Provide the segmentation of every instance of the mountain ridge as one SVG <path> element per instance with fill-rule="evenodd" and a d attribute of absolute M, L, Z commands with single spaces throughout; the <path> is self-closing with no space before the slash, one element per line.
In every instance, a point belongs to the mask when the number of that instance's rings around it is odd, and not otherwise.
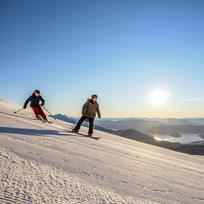
<path fill-rule="evenodd" d="M 157 146 L 169 149 L 176 151 L 184 152 L 184 153 L 200 155 L 204 155 L 204 145 L 196 144 L 186 144 L 186 145 L 176 142 L 174 143 L 166 141 L 162 141 L 155 140 L 155 138 L 151 135 L 144 133 L 141 132 L 134 129 L 120 130 L 112 130 L 102 127 L 98 125 L 95 125 L 95 129 L 98 130 L 112 134 L 126 138 L 141 142 Z M 64 120 L 71 123 L 76 124 L 77 120 L 77 118 L 74 118 L 63 115 L 58 114 L 57 117 L 59 119 Z M 84 126 L 86 127 L 89 125 L 86 122 Z M 56 118 L 56 114 L 54 117 Z"/>

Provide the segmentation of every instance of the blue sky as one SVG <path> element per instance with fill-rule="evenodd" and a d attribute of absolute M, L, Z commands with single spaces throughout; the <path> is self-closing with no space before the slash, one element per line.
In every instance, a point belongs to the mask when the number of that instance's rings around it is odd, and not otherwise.
<path fill-rule="evenodd" d="M 19 0 L 0 0 L 0 68 L 1 72 L 0 89 L 0 98 L 16 103 L 22 104 L 26 98 L 34 89 L 40 89 L 47 102 L 47 107 L 55 113 L 59 112 L 79 117 L 82 103 L 93 93 L 98 94 L 102 112 L 104 117 L 202 117 L 204 113 L 204 94 L 203 90 L 204 66 L 204 1 L 200 0 L 108 0 L 87 1 L 81 0 L 66 1 L 60 0 L 31 0 L 27 1 Z M 163 89 L 172 93 L 164 106 L 156 107 L 149 101 L 148 93 L 155 89 Z"/>

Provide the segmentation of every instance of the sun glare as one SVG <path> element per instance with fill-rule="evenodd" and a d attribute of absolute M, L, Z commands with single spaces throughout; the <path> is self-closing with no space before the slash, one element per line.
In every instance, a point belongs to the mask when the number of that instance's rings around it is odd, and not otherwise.
<path fill-rule="evenodd" d="M 152 104 L 158 106 L 162 106 L 166 104 L 167 104 L 169 96 L 172 94 L 168 91 L 160 89 L 154 89 L 156 90 L 152 90 L 150 93 L 150 100 Z"/>

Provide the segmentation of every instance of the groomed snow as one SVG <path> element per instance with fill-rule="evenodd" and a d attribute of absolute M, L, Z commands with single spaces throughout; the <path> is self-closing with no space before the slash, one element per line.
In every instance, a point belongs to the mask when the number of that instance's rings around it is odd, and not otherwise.
<path fill-rule="evenodd" d="M 30 109 L 23 111 L 18 114 L 12 113 L 20 107 L 1 101 L 0 102 L 0 203 L 10 203 L 25 204 L 29 203 L 68 204 L 100 204 L 111 203 L 115 204 L 126 203 L 152 204 L 156 203 L 169 204 L 175 203 L 196 204 L 204 203 L 204 157 L 184 154 L 153 146 L 130 140 L 99 131 L 95 131 L 95 135 L 103 138 L 99 141 L 66 132 L 62 129 L 72 128 L 72 124 L 56 120 L 51 124 L 44 124 L 34 118 L 33 114 Z M 83 128 L 82 132 L 87 132 L 87 128 Z"/>

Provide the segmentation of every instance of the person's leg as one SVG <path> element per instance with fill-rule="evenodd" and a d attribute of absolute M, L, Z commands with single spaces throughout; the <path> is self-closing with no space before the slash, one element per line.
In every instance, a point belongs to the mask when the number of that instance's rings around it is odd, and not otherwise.
<path fill-rule="evenodd" d="M 47 120 L 47 118 L 45 114 L 40 106 L 38 106 L 39 111 L 39 115 L 45 120 Z"/>
<path fill-rule="evenodd" d="M 89 118 L 89 130 L 88 134 L 91 135 L 93 134 L 93 130 L 94 118 Z"/>
<path fill-rule="evenodd" d="M 33 108 L 32 106 L 32 109 L 37 119 L 40 120 L 41 119 L 40 116 L 38 107 L 34 106 Z"/>
<path fill-rule="evenodd" d="M 79 131 L 80 128 L 83 122 L 86 118 L 85 116 L 82 116 L 73 130 L 75 131 Z"/>

